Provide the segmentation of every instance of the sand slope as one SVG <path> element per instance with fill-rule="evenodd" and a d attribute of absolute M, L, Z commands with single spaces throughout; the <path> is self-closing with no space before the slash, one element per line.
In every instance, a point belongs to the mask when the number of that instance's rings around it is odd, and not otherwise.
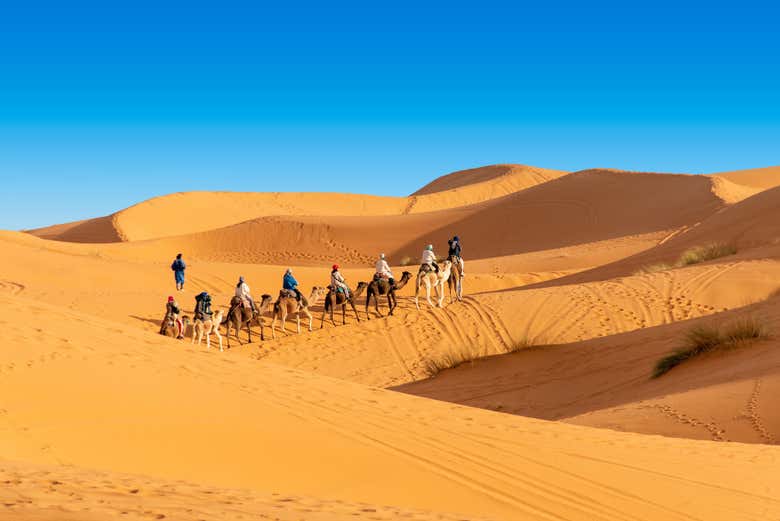
<path fill-rule="evenodd" d="M 761 190 L 775 187 L 780 185 L 780 166 L 742 170 L 712 174 L 713 176 L 728 180 L 734 183 Z"/>
<path fill-rule="evenodd" d="M 711 444 L 704 453 L 697 442 L 612 433 L 554 424 L 423 400 L 271 365 L 185 347 L 173 341 L 41 303 L 0 295 L 0 303 L 7 311 L 0 323 L 14 348 L 2 354 L 3 435 L 0 439 L 1 452 L 40 466 L 56 463 L 169 480 L 188 480 L 283 494 L 506 519 L 677 519 L 691 516 L 712 519 L 752 518 L 780 513 L 779 492 L 769 479 L 780 449 Z M 27 326 L 26 317 L 32 313 L 45 314 L 49 328 L 40 331 Z M 168 501 L 145 495 L 143 507 L 161 515 Z M 81 503 L 81 510 L 102 509 L 100 504 Z M 113 495 L 128 496 L 133 492 L 118 490 Z M 76 478 L 91 480 L 86 470 Z"/>

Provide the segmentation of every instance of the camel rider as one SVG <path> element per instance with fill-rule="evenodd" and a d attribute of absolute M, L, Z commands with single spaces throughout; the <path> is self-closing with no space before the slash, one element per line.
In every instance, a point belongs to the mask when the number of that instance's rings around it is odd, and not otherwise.
<path fill-rule="evenodd" d="M 296 300 L 300 301 L 302 296 L 298 288 L 298 282 L 293 276 L 291 268 L 288 268 L 285 273 L 283 280 L 283 289 L 285 290 L 294 292 L 296 296 Z"/>
<path fill-rule="evenodd" d="M 176 325 L 177 331 L 177 339 L 183 339 L 183 322 L 180 316 L 180 308 L 173 296 L 169 296 L 166 305 L 166 313 L 161 326 L 160 334 L 165 334 L 166 327 L 168 322 L 171 321 Z"/>
<path fill-rule="evenodd" d="M 436 261 L 436 256 L 433 250 L 433 246 L 430 244 L 426 246 L 426 247 L 422 255 L 421 268 L 427 267 L 431 270 L 438 274 L 439 270 L 439 267 Z"/>
<path fill-rule="evenodd" d="M 460 276 L 462 277 L 465 275 L 464 270 L 464 262 L 461 253 L 462 250 L 459 238 L 457 235 L 448 241 L 449 247 L 448 256 L 454 258 L 458 263 L 460 270 Z"/>
<path fill-rule="evenodd" d="M 211 309 L 211 296 L 205 291 L 195 296 L 196 303 L 194 315 L 194 320 L 206 321 L 212 318 L 213 313 Z"/>
<path fill-rule="evenodd" d="M 331 286 L 334 291 L 340 291 L 344 293 L 346 298 L 350 298 L 350 290 L 344 278 L 341 274 L 339 270 L 339 266 L 335 263 L 332 267 L 331 278 Z"/>
<path fill-rule="evenodd" d="M 395 281 L 393 275 L 389 266 L 385 258 L 385 254 L 381 253 L 379 258 L 376 263 L 375 278 L 381 279 L 386 278 L 391 286 L 395 286 Z"/>
<path fill-rule="evenodd" d="M 251 297 L 250 290 L 249 286 L 247 285 L 243 276 L 240 276 L 235 290 L 235 295 L 240 298 L 244 302 L 248 302 L 253 312 L 256 312 L 255 304 L 253 298 Z"/>

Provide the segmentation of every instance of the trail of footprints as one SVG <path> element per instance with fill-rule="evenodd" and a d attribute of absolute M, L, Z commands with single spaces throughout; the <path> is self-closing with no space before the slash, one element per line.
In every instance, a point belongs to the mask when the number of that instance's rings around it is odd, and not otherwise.
<path fill-rule="evenodd" d="M 767 429 L 759 412 L 759 399 L 761 394 L 762 380 L 757 378 L 754 383 L 744 411 L 733 418 L 737 420 L 746 420 L 759 437 L 762 443 L 777 444 L 779 439 Z M 640 405 L 640 408 L 647 408 L 656 410 L 677 422 L 695 427 L 702 427 L 708 431 L 713 441 L 730 441 L 726 436 L 726 429 L 713 420 L 706 421 L 685 413 L 666 404 L 660 403 Z"/>

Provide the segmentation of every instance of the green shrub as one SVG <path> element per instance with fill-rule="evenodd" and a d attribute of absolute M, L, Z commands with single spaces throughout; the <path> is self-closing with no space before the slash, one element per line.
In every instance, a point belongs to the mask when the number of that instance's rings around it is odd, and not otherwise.
<path fill-rule="evenodd" d="M 698 326 L 690 330 L 686 335 L 683 347 L 677 349 L 657 362 L 652 373 L 654 378 L 660 377 L 675 367 L 692 358 L 710 352 L 742 346 L 770 337 L 762 323 L 754 317 L 748 317 L 734 322 L 726 326 L 722 332 L 718 328 L 711 326 Z"/>

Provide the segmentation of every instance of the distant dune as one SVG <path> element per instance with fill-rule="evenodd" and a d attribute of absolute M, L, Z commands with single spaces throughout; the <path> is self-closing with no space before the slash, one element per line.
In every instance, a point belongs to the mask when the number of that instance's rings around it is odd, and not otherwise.
<path fill-rule="evenodd" d="M 77 242 L 95 242 L 136 241 L 201 232 L 263 217 L 282 216 L 366 216 L 395 215 L 434 211 L 471 205 L 503 196 L 558 177 L 565 173 L 518 165 L 501 165 L 473 171 L 502 172 L 498 176 L 482 179 L 483 175 L 469 175 L 455 186 L 444 190 L 426 190 L 430 195 L 415 195 L 408 198 L 331 193 L 283 193 L 193 192 L 170 194 L 145 201 L 107 217 L 31 230 L 31 234 L 48 239 Z"/>
<path fill-rule="evenodd" d="M 780 166 L 734 171 L 713 174 L 713 177 L 718 177 L 729 180 L 734 183 L 761 190 L 775 187 L 780 185 Z"/>

